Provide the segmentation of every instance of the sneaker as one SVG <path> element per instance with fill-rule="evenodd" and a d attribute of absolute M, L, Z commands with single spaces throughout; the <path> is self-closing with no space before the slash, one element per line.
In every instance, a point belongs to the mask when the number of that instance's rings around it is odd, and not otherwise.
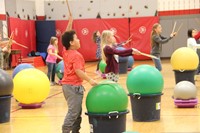
<path fill-rule="evenodd" d="M 50 85 L 53 86 L 57 85 L 57 83 L 55 82 L 51 82 Z"/>

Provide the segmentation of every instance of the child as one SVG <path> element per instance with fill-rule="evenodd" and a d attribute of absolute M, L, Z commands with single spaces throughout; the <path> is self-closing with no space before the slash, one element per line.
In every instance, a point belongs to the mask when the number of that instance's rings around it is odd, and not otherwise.
<path fill-rule="evenodd" d="M 69 21 L 66 32 L 62 35 L 62 43 L 64 47 L 63 51 L 64 71 L 64 76 L 62 80 L 62 87 L 64 96 L 67 102 L 68 108 L 68 112 L 65 118 L 64 123 L 62 127 L 62 133 L 70 133 L 71 130 L 72 132 L 73 133 L 79 133 L 81 121 L 82 103 L 83 98 L 84 88 L 82 85 L 83 80 L 85 80 L 91 84 L 93 86 L 98 84 L 86 74 L 85 71 L 84 67 L 85 63 L 83 56 L 77 51 L 80 47 L 80 41 L 77 36 L 75 31 L 71 29 L 72 22 L 72 18 L 70 15 Z"/>
<path fill-rule="evenodd" d="M 99 61 L 98 62 L 96 70 L 96 73 L 99 74 L 99 66 L 101 59 L 101 38 L 100 37 L 101 35 L 99 31 L 95 31 L 93 34 L 93 39 L 92 37 L 94 44 L 95 42 L 97 46 L 96 57 Z"/>
<path fill-rule="evenodd" d="M 58 39 L 55 37 L 51 37 L 49 46 L 48 46 L 47 50 L 48 54 L 46 59 L 46 63 L 48 68 L 48 72 L 47 75 L 50 81 L 51 81 L 51 85 L 54 86 L 52 85 L 56 85 L 55 79 L 56 63 L 57 58 L 61 59 L 62 61 L 62 57 L 57 54 L 58 52 L 58 45 L 57 47 Z"/>
<path fill-rule="evenodd" d="M 2 35 L 0 32 L 0 69 L 8 68 L 9 63 L 9 59 L 11 51 L 11 44 L 16 41 L 12 40 L 6 40 L 2 41 Z"/>
<path fill-rule="evenodd" d="M 105 69 L 106 77 L 106 78 L 115 82 L 118 82 L 119 74 L 118 76 L 119 72 L 118 55 L 121 56 L 129 56 L 133 54 L 140 54 L 140 50 L 139 52 L 138 50 L 133 48 L 131 49 L 121 50 L 117 50 L 115 45 L 114 47 L 113 45 L 116 41 L 115 37 L 114 36 L 112 31 L 108 30 L 104 30 L 102 33 L 101 39 L 102 53 L 102 58 L 106 63 L 107 65 Z"/>
<path fill-rule="evenodd" d="M 195 37 L 198 33 L 198 31 L 194 29 L 189 29 L 188 32 L 187 47 L 191 48 L 192 49 L 196 52 L 197 52 L 197 49 L 200 49 L 200 44 L 197 44 L 196 39 L 195 41 Z M 200 70 L 199 66 L 196 74 L 199 74 Z"/>
<path fill-rule="evenodd" d="M 160 24 L 157 23 L 153 25 L 153 27 L 151 35 L 151 45 L 152 49 L 151 50 L 151 54 L 159 58 L 159 59 L 152 59 L 154 63 L 156 68 L 160 71 L 162 70 L 161 60 L 160 60 L 160 56 L 162 49 L 162 44 L 166 43 L 173 38 L 176 34 L 176 32 L 171 33 L 170 36 L 171 37 L 166 38 L 168 37 L 165 37 L 161 36 L 162 28 Z"/>

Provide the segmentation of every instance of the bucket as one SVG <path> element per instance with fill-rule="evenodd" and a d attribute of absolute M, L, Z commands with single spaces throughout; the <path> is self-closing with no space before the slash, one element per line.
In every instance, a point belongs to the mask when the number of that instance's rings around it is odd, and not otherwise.
<path fill-rule="evenodd" d="M 88 114 L 90 126 L 90 133 L 121 133 L 125 131 L 126 129 L 126 114 L 130 111 L 119 112 L 115 111 L 117 112 L 111 112 L 107 114 L 101 114 L 85 113 L 87 116 Z"/>
<path fill-rule="evenodd" d="M 1 96 L 0 99 L 0 123 L 3 123 L 11 121 L 10 120 L 10 112 L 11 100 L 11 96 Z"/>
<path fill-rule="evenodd" d="M 187 70 L 184 71 L 174 70 L 176 84 L 181 81 L 189 81 L 193 83 L 194 84 L 195 84 L 194 77 L 194 76 L 196 72 L 196 70 L 189 70 L 185 71 Z"/>
<path fill-rule="evenodd" d="M 127 73 L 128 63 L 128 57 L 120 57 L 119 55 L 119 74 L 126 74 Z"/>
<path fill-rule="evenodd" d="M 161 95 L 163 94 L 151 94 L 147 95 L 129 94 L 131 102 L 132 112 L 132 117 L 134 121 L 145 122 L 151 121 L 155 121 L 160 120 L 160 111 Z"/>

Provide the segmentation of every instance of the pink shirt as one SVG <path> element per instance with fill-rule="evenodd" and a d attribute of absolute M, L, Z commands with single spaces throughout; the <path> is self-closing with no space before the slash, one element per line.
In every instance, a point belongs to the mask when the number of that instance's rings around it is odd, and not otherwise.
<path fill-rule="evenodd" d="M 52 63 L 56 63 L 57 57 L 57 56 L 52 55 L 48 54 L 46 60 L 46 62 Z M 49 45 L 47 49 L 47 52 L 50 48 L 52 51 L 52 53 L 57 53 L 55 46 L 51 45 Z"/>

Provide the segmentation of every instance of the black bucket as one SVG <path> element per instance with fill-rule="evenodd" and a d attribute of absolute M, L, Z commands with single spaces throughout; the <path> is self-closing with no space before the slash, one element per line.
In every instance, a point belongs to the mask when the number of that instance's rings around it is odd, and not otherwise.
<path fill-rule="evenodd" d="M 132 110 L 132 117 L 134 121 L 139 121 L 143 122 L 154 121 L 160 120 L 160 109 L 161 95 L 163 94 L 157 94 L 141 95 L 133 94 L 129 94 L 131 102 Z"/>
<path fill-rule="evenodd" d="M 0 123 L 3 123 L 11 121 L 10 120 L 10 112 L 11 100 L 11 96 L 1 96 L 0 99 Z"/>
<path fill-rule="evenodd" d="M 121 133 L 125 131 L 126 131 L 126 114 L 130 111 L 126 111 L 124 112 L 111 112 L 107 114 L 101 114 L 85 113 L 87 116 L 88 114 L 90 126 L 90 133 Z"/>
<path fill-rule="evenodd" d="M 119 74 L 126 74 L 127 73 L 128 63 L 128 57 L 119 57 Z"/>
<path fill-rule="evenodd" d="M 187 70 L 184 71 L 174 70 L 176 84 L 181 81 L 189 81 L 193 83 L 194 84 L 195 84 L 194 77 L 194 76 L 196 72 L 196 70 L 189 70 L 185 71 Z"/>

